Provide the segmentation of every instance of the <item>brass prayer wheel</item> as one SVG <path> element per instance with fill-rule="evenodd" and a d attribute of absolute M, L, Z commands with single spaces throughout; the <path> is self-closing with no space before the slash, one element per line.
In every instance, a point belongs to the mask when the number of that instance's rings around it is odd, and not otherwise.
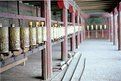
<path fill-rule="evenodd" d="M 45 42 L 46 40 L 46 27 L 42 27 L 42 41 Z"/>
<path fill-rule="evenodd" d="M 36 27 L 33 27 L 29 28 L 29 36 L 30 46 L 36 45 Z"/>
<path fill-rule="evenodd" d="M 36 30 L 36 36 L 37 38 L 36 37 L 37 41 L 38 44 L 42 43 L 42 27 L 37 27 Z"/>
<path fill-rule="evenodd" d="M 31 27 L 32 27 L 33 24 L 31 20 L 28 24 L 30 28 Z"/>
<path fill-rule="evenodd" d="M 8 36 L 9 38 L 8 34 L 9 36 L 8 31 L 8 27 L 0 27 L 0 53 L 8 53 L 9 51 L 9 43 Z"/>
<path fill-rule="evenodd" d="M 20 35 L 21 43 L 21 47 L 22 49 L 27 48 L 29 48 L 30 44 L 29 46 L 29 27 L 21 27 L 20 30 Z"/>
<path fill-rule="evenodd" d="M 20 46 L 20 27 L 11 27 L 9 28 L 9 32 L 10 38 L 9 36 L 10 40 L 10 48 L 8 48 L 12 51 L 16 51 L 21 49 Z"/>

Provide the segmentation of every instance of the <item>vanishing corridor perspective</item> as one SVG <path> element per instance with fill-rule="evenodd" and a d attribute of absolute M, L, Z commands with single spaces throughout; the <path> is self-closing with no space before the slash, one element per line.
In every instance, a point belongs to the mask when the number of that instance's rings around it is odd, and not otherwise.
<path fill-rule="evenodd" d="M 18 1 L 14 0 L 9 0 L 7 1 L 0 1 L 0 81 L 121 81 L 121 0 L 22 0 Z"/>

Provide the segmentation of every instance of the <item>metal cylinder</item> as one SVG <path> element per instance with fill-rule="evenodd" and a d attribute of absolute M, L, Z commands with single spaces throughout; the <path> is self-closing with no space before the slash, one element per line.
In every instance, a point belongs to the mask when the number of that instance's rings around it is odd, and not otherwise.
<path fill-rule="evenodd" d="M 37 39 L 36 37 L 37 41 L 37 45 L 38 44 L 42 43 L 42 27 L 37 27 L 36 30 L 36 35 Z"/>
<path fill-rule="evenodd" d="M 29 46 L 29 27 L 21 27 L 20 30 L 20 35 L 21 43 L 21 47 L 22 49 L 27 48 L 29 48 L 30 44 Z"/>
<path fill-rule="evenodd" d="M 10 38 L 9 36 L 10 40 L 10 48 L 8 48 L 12 51 L 16 51 L 21 49 L 20 46 L 20 27 L 11 27 L 9 28 L 9 32 Z"/>
<path fill-rule="evenodd" d="M 8 33 L 8 27 L 0 27 L 0 53 L 8 53 L 9 51 L 9 45 L 8 36 L 9 38 Z"/>
<path fill-rule="evenodd" d="M 46 27 L 42 27 L 42 39 L 44 43 L 46 40 Z"/>
<path fill-rule="evenodd" d="M 33 27 L 29 28 L 29 34 L 30 46 L 36 45 L 36 27 L 31 28 Z"/>

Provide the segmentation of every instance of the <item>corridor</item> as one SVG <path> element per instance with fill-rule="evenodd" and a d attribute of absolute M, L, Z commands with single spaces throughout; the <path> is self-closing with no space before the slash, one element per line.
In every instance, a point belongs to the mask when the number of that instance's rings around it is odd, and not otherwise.
<path fill-rule="evenodd" d="M 81 78 L 81 81 L 121 81 L 121 52 L 119 51 L 117 51 L 117 49 L 112 43 L 107 40 L 95 40 L 91 39 L 93 40 L 88 40 L 84 42 L 80 45 L 79 51 L 82 53 L 83 57 L 86 57 L 86 63 L 84 72 Z"/>

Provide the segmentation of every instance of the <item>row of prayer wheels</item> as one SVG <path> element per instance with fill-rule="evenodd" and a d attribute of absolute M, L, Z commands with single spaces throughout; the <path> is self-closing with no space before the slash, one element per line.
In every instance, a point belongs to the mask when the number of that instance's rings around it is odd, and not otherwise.
<path fill-rule="evenodd" d="M 65 27 L 60 26 L 58 27 L 53 26 L 52 28 L 51 26 L 51 40 L 53 40 L 61 38 L 65 36 Z"/>
<path fill-rule="evenodd" d="M 10 52 L 8 51 L 17 51 L 21 49 L 30 48 L 28 47 L 33 46 L 44 42 L 45 40 L 46 42 L 46 36 L 45 38 L 46 34 L 46 27 L 42 26 L 44 27 L 40 27 L 38 24 L 38 26 L 36 25 L 36 27 L 32 27 L 32 25 L 31 27 L 32 23 L 29 23 L 29 27 L 15 27 L 13 24 L 12 27 L 0 27 L 0 54 L 6 54 Z M 35 23 L 37 24 L 39 23 Z"/>
<path fill-rule="evenodd" d="M 68 26 L 67 29 L 67 35 L 73 34 L 75 32 L 82 31 L 82 27 L 81 26 L 77 26 L 73 27 L 74 26 Z"/>
<path fill-rule="evenodd" d="M 106 30 L 107 28 L 107 26 L 105 25 L 87 25 L 86 28 L 86 30 Z"/>
<path fill-rule="evenodd" d="M 46 42 L 46 27 L 45 27 L 43 22 L 41 26 L 38 21 L 37 23 L 36 21 L 36 26 L 34 27 L 32 26 L 32 22 L 29 22 L 29 27 L 15 27 L 15 25 L 13 25 L 10 27 L 0 27 L 0 54 L 4 54 L 9 52 L 10 51 L 19 51 L 17 50 L 28 48 L 32 46 L 35 46 L 44 42 Z M 65 27 L 59 26 L 55 26 L 57 25 L 51 27 L 51 40 L 53 40 L 61 38 L 65 36 Z M 74 27 L 73 26 L 69 26 L 67 29 L 67 33 L 68 35 L 78 31 L 81 30 L 81 28 L 79 29 L 78 25 L 74 30 Z"/>

